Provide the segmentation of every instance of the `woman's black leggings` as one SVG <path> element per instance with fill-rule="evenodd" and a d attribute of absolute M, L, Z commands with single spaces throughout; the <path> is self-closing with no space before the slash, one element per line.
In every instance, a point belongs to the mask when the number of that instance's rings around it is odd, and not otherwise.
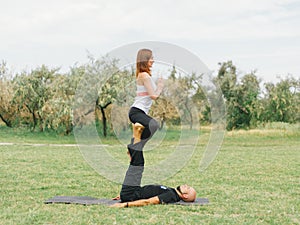
<path fill-rule="evenodd" d="M 159 126 L 158 122 L 156 120 L 149 116 L 143 111 L 142 110 L 135 107 L 131 107 L 129 111 L 129 118 L 132 123 L 136 123 L 137 122 L 141 124 L 145 127 L 141 136 L 142 141 L 143 140 L 147 140 L 151 138 L 157 130 L 158 130 Z"/>

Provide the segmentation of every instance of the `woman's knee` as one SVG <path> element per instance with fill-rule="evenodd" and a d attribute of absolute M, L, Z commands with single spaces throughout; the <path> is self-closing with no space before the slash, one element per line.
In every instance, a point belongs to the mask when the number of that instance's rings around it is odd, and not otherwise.
<path fill-rule="evenodd" d="M 154 119 L 152 119 L 149 124 L 149 128 L 152 135 L 159 129 L 159 123 Z"/>

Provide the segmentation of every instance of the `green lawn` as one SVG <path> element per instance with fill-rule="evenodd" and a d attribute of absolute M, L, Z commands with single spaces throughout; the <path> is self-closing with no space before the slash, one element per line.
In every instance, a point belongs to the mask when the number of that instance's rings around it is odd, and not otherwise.
<path fill-rule="evenodd" d="M 120 184 L 109 181 L 102 177 L 86 163 L 77 147 L 52 145 L 47 144 L 72 144 L 76 143 L 73 137 L 63 137 L 52 134 L 41 134 L 12 130 L 1 127 L 0 132 L 0 142 L 16 143 L 12 145 L 0 145 L 1 164 L 0 169 L 0 202 L 1 206 L 0 217 L 0 224 L 127 224 L 281 224 L 300 224 L 300 129 L 287 130 L 279 129 L 227 133 L 220 151 L 215 160 L 204 173 L 200 173 L 198 169 L 204 148 L 209 136 L 209 132 L 202 132 L 201 138 L 192 158 L 183 169 L 174 176 L 165 180 L 163 184 L 173 186 L 186 182 L 196 188 L 199 197 L 208 197 L 211 204 L 204 206 L 186 206 L 160 205 L 137 208 L 114 209 L 101 205 L 88 206 L 56 204 L 43 204 L 44 200 L 57 195 L 68 195 L 102 197 L 110 198 L 117 195 L 120 189 Z M 162 144 L 162 150 L 158 150 L 145 152 L 146 163 L 155 163 L 155 159 L 164 158 L 172 148 L 176 140 L 169 137 Z M 125 150 L 116 139 L 110 138 L 104 142 L 120 151 L 114 151 L 113 155 L 120 161 L 128 161 Z M 45 145 L 33 146 L 29 143 L 41 143 Z"/>

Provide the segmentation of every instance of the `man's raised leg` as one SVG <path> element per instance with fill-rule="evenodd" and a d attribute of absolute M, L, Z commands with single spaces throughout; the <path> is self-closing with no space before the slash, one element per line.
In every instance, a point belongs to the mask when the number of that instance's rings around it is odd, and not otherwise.
<path fill-rule="evenodd" d="M 135 200 L 139 198 L 139 196 L 138 196 L 141 183 L 142 176 L 144 169 L 144 165 L 143 148 L 146 142 L 140 139 L 143 129 L 140 124 L 136 124 L 138 125 L 134 125 L 133 134 L 134 137 L 132 138 L 131 143 L 127 146 L 128 148 L 129 153 L 131 157 L 130 165 L 129 166 L 125 176 L 120 195 L 122 201 L 131 201 Z"/>
<path fill-rule="evenodd" d="M 133 132 L 133 137 L 131 141 L 131 144 L 135 144 L 141 141 L 141 136 L 144 129 L 144 126 L 143 125 L 139 123 L 134 123 L 136 124 L 132 124 Z M 129 149 L 128 148 L 128 152 L 127 152 L 130 157 L 131 161 L 132 159 L 132 157 Z"/>

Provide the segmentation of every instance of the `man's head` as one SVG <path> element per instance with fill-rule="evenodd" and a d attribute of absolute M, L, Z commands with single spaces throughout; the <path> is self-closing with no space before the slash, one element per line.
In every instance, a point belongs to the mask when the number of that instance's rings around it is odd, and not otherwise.
<path fill-rule="evenodd" d="M 191 202 L 195 201 L 196 197 L 196 193 L 195 189 L 185 184 L 183 185 L 181 185 L 176 188 L 177 192 L 182 200 L 186 202 Z"/>

